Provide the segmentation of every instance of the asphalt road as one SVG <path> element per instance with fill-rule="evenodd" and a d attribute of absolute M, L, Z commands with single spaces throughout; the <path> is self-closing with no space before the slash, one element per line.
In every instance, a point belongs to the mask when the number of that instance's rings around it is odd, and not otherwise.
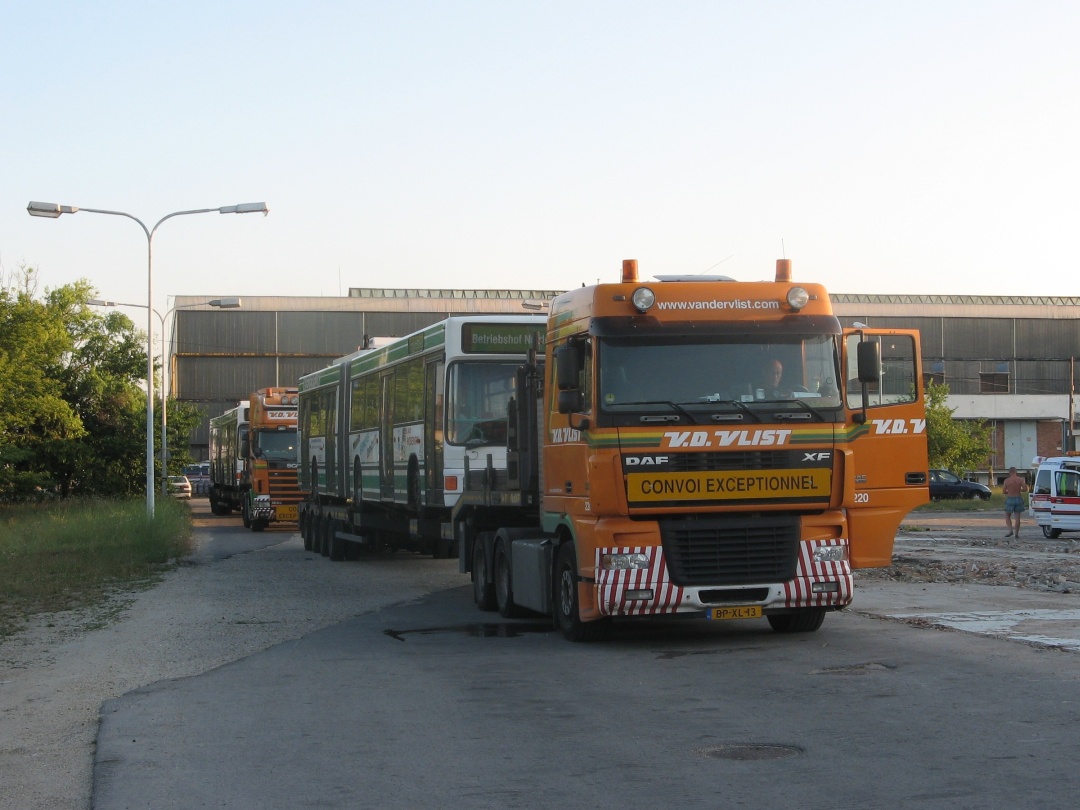
<path fill-rule="evenodd" d="M 152 684 L 103 705 L 94 766 L 94 810 L 120 808 L 711 807 L 1029 808 L 1071 806 L 1076 797 L 1075 730 L 1080 711 L 1080 658 L 1067 648 L 973 628 L 954 628 L 939 619 L 946 615 L 1077 608 L 1077 597 L 974 586 L 874 582 L 858 588 L 853 610 L 829 616 L 817 634 L 775 635 L 763 621 L 724 623 L 689 621 L 620 626 L 611 641 L 595 645 L 570 645 L 541 621 L 510 621 L 476 611 L 466 584 L 357 616 L 197 676 Z M 350 566 L 359 589 L 379 570 L 362 562 L 333 563 L 297 549 L 296 564 Z"/>

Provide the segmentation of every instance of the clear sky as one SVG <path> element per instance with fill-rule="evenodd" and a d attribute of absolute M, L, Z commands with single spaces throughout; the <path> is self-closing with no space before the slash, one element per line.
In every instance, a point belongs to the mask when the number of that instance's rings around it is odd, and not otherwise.
<path fill-rule="evenodd" d="M 0 21 L 0 80 L 5 118 L 0 134 L 0 265 L 7 276 L 22 265 L 38 267 L 43 287 L 88 278 L 106 299 L 146 302 L 146 238 L 133 221 L 85 212 L 51 221 L 26 215 L 29 200 L 129 212 L 150 226 L 170 212 L 265 200 L 270 216 L 202 214 L 165 221 L 154 239 L 155 305 L 165 311 L 174 295 L 337 295 L 359 286 L 563 289 L 617 277 L 622 258 L 638 258 L 642 274 L 722 272 L 740 279 L 770 278 L 781 255 L 793 260 L 794 277 L 846 293 L 1079 295 L 1077 228 L 1080 218 L 1080 2 L 1016 1 L 792 2 L 699 0 L 482 0 L 90 2 L 8 3 Z"/>

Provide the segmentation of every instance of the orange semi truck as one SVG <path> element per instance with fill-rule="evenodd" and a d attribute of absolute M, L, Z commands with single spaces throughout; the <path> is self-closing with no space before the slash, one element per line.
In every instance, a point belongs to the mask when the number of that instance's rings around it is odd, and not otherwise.
<path fill-rule="evenodd" d="M 568 640 L 601 639 L 613 621 L 652 616 L 683 616 L 722 620 L 765 618 L 776 632 L 814 632 L 828 612 L 843 609 L 853 600 L 853 569 L 890 565 L 895 532 L 907 511 L 928 500 L 926 432 L 918 332 L 841 327 L 822 285 L 792 283 L 790 261 L 779 260 L 773 281 L 737 282 L 725 277 L 656 276 L 656 281 L 639 282 L 636 261 L 624 261 L 621 282 L 578 288 L 552 300 L 543 348 L 519 369 L 508 414 L 505 475 L 480 458 L 465 470 L 463 491 L 452 512 L 452 530 L 462 572 L 471 572 L 476 604 L 510 617 L 523 608 L 551 616 Z"/>
<path fill-rule="evenodd" d="M 298 505 L 302 498 L 297 477 L 297 411 L 299 399 L 297 388 L 272 387 L 256 390 L 235 408 L 210 421 L 211 487 L 209 495 L 212 512 L 220 515 L 239 510 L 246 528 L 261 532 L 271 523 L 296 523 L 298 515 Z"/>

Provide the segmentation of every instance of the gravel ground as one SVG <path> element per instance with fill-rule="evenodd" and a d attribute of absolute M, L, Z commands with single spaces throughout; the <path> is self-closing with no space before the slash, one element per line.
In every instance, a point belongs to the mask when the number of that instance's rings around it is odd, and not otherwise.
<path fill-rule="evenodd" d="M 215 561 L 199 549 L 150 590 L 125 593 L 97 610 L 40 616 L 24 631 L 0 642 L 0 810 L 37 810 L 90 807 L 93 754 L 101 703 L 159 680 L 194 676 L 349 617 L 466 583 L 454 561 L 426 559 L 404 554 L 352 564 L 337 564 L 303 551 L 298 534 L 279 532 L 280 540 L 262 549 Z M 1080 539 L 1045 540 L 1027 520 L 1020 540 L 1005 540 L 1003 516 L 996 513 L 918 513 L 907 521 L 897 541 L 893 567 L 857 572 L 858 581 L 969 582 L 1061 592 L 1080 592 Z M 239 521 L 210 517 L 204 501 L 193 501 L 197 527 L 235 527 Z M 296 566 L 298 556 L 309 563 Z"/>
<path fill-rule="evenodd" d="M 1029 518 L 1023 521 L 1019 538 L 1006 538 L 1003 515 L 991 512 L 959 512 L 955 513 L 917 513 L 906 520 L 896 540 L 892 567 L 857 572 L 857 580 L 878 581 L 967 583 L 1018 587 L 1043 592 L 1080 593 L 1080 535 L 1063 535 L 1055 540 L 1046 539 Z"/>

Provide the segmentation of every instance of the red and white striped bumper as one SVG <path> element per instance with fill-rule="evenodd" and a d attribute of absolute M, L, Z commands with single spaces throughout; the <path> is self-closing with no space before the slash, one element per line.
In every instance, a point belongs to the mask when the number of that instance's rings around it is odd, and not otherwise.
<path fill-rule="evenodd" d="M 714 607 L 733 604 L 727 597 L 723 602 L 702 600 L 703 592 L 723 590 L 728 597 L 734 591 L 746 589 L 748 599 L 736 604 L 759 605 L 766 609 L 793 609 L 815 607 L 844 607 L 852 602 L 853 580 L 850 565 L 846 558 L 841 561 L 815 561 L 815 552 L 822 547 L 847 546 L 847 539 L 801 542 L 795 578 L 786 582 L 772 583 L 767 582 L 739 585 L 677 586 L 670 581 L 661 546 L 597 548 L 594 564 L 598 608 L 601 614 L 607 616 L 641 616 L 698 612 Z M 607 570 L 602 567 L 603 556 L 614 554 L 643 554 L 649 562 L 645 568 Z M 750 598 L 750 592 L 760 590 L 767 587 L 768 594 L 765 600 Z M 815 586 L 829 590 L 816 591 Z"/>

